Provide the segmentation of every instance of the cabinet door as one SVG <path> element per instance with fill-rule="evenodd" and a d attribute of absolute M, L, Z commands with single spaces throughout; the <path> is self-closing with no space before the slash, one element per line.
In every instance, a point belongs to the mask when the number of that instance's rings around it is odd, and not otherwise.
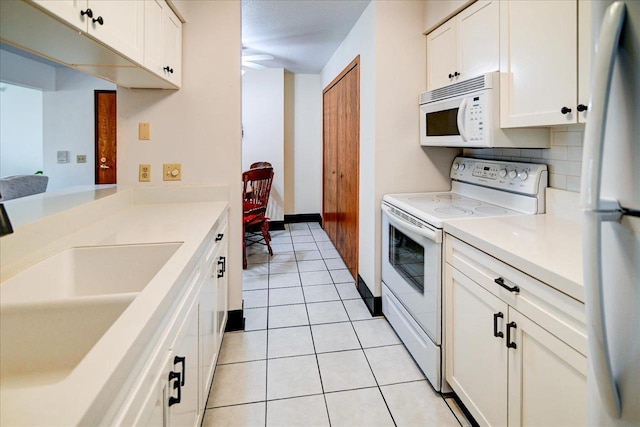
<path fill-rule="evenodd" d="M 457 70 L 457 36 L 456 19 L 452 18 L 432 32 L 427 35 L 427 89 L 430 90 L 447 85 L 453 81 L 453 75 Z"/>
<path fill-rule="evenodd" d="M 123 1 L 119 0 L 90 0 L 88 4 L 93 12 L 93 18 L 88 25 L 88 33 L 100 41 L 137 63 L 142 64 L 144 59 L 144 0 Z M 97 20 L 101 19 L 102 23 Z"/>
<path fill-rule="evenodd" d="M 516 348 L 509 348 L 509 426 L 587 426 L 586 413 L 587 396 L 586 377 L 588 366 L 587 358 L 574 349 L 551 334 L 514 309 L 509 308 L 509 322 L 515 322 L 515 329 L 511 327 L 511 340 L 516 344 Z"/>
<path fill-rule="evenodd" d="M 163 69 L 164 56 L 163 35 L 163 18 L 164 20 L 163 10 L 168 7 L 164 0 L 150 0 L 144 2 L 145 9 L 144 14 L 145 19 L 144 26 L 144 66 L 159 76 L 165 77 Z"/>
<path fill-rule="evenodd" d="M 539 126 L 577 123 L 576 101 L 577 97 L 577 0 L 543 1 L 533 0 L 500 1 L 500 25 L 501 117 L 501 127 Z M 571 109 L 570 113 L 563 114 L 563 108 Z"/>
<path fill-rule="evenodd" d="M 175 345 L 172 352 L 173 358 L 170 362 L 171 369 L 168 375 L 168 384 L 169 426 L 195 426 L 198 418 L 199 404 L 198 400 L 199 392 L 198 331 L 198 302 L 196 298 L 178 335 Z"/>
<path fill-rule="evenodd" d="M 588 106 L 590 95 L 590 72 L 592 51 L 593 47 L 591 41 L 591 0 L 579 0 L 578 3 L 578 99 L 577 97 L 578 110 L 583 109 L 581 106 Z M 586 123 L 588 111 L 578 111 L 578 119 L 579 123 Z"/>
<path fill-rule="evenodd" d="M 217 273 L 218 246 L 215 246 L 215 252 L 213 255 L 211 264 L 207 267 L 200 295 L 199 312 L 199 358 L 200 370 L 199 374 L 200 378 L 199 396 L 200 408 L 204 408 L 208 397 L 210 383 L 212 378 L 218 351 L 217 341 L 217 317 L 216 313 L 217 287 L 218 278 Z"/>
<path fill-rule="evenodd" d="M 478 1 L 464 10 L 457 16 L 458 36 L 458 61 L 457 70 L 460 74 L 459 79 L 468 79 L 486 73 L 499 70 L 499 3 L 495 1 Z"/>
<path fill-rule="evenodd" d="M 504 336 L 508 306 L 502 301 L 450 265 L 446 263 L 445 282 L 445 331 L 446 379 L 480 425 L 503 426 L 507 425 L 507 355 Z"/>
<path fill-rule="evenodd" d="M 179 86 L 181 83 L 181 64 L 182 42 L 182 23 L 169 7 L 165 7 L 163 22 L 163 37 L 164 61 L 163 68 L 166 78 Z"/>
<path fill-rule="evenodd" d="M 217 352 L 219 351 L 226 326 L 228 313 L 228 305 L 227 254 L 227 245 L 226 241 L 223 241 L 218 259 L 218 274 L 216 298 L 216 323 L 217 327 L 216 340 L 216 346 Z M 224 232 L 226 236 L 226 227 Z"/>
<path fill-rule="evenodd" d="M 86 32 L 88 23 L 92 20 L 86 15 L 87 7 L 87 0 L 33 0 L 31 1 L 79 30 Z M 84 14 L 80 12 L 86 12 Z"/>

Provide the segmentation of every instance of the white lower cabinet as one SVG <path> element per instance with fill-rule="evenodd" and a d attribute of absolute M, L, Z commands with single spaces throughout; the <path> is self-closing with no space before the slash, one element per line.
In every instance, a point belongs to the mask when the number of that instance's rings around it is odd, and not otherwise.
<path fill-rule="evenodd" d="M 445 245 L 447 263 L 445 269 L 445 333 L 446 379 L 478 423 L 483 426 L 586 426 L 586 378 L 587 366 L 584 315 L 580 310 L 580 303 L 486 254 L 448 235 Z"/>
<path fill-rule="evenodd" d="M 153 341 L 149 343 L 148 359 L 140 362 L 140 368 L 134 373 L 139 376 L 121 404 L 111 410 L 114 415 L 112 425 L 158 426 L 166 427 L 199 426 L 202 421 L 227 318 L 227 282 L 226 278 L 227 234 L 227 218 L 225 214 L 211 231 L 207 242 L 197 256 L 197 260 L 184 285 L 184 294 L 166 315 L 161 327 L 155 332 Z"/>

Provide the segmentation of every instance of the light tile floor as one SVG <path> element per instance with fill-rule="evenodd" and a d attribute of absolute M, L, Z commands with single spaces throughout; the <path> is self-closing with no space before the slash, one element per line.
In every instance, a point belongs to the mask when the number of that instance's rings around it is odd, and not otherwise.
<path fill-rule="evenodd" d="M 317 223 L 289 224 L 285 231 L 272 231 L 274 256 L 270 258 L 263 246 L 257 245 L 250 247 L 248 258 L 249 267 L 243 272 L 243 292 L 246 323 L 244 332 L 225 333 L 204 420 L 203 426 L 335 426 L 461 426 L 450 407 L 452 398 L 445 400 L 432 389 L 406 349 L 384 317 L 373 318 L 355 288 L 354 280 L 326 234 Z"/>

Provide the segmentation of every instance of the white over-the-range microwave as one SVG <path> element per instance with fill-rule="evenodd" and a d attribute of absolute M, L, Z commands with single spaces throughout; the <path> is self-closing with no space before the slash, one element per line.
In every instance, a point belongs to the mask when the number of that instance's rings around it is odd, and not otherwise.
<path fill-rule="evenodd" d="M 422 93 L 420 97 L 420 144 L 426 146 L 481 148 L 509 147 L 520 148 L 543 148 L 549 146 L 549 129 L 537 128 L 501 129 L 500 124 L 500 72 L 493 72 Z"/>

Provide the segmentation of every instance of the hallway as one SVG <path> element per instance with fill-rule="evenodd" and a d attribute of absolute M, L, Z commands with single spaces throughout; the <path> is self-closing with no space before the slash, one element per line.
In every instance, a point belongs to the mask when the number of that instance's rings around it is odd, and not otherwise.
<path fill-rule="evenodd" d="M 246 319 L 246 331 L 225 333 L 204 420 L 204 426 L 460 426 L 454 412 L 458 408 L 452 399 L 443 399 L 432 389 L 398 337 L 383 317 L 373 318 L 355 288 L 352 277 L 326 234 L 317 223 L 288 224 L 285 231 L 272 231 L 274 256 L 270 258 L 264 246 L 255 245 L 248 248 L 248 266 L 243 275 L 244 314 Z"/>

